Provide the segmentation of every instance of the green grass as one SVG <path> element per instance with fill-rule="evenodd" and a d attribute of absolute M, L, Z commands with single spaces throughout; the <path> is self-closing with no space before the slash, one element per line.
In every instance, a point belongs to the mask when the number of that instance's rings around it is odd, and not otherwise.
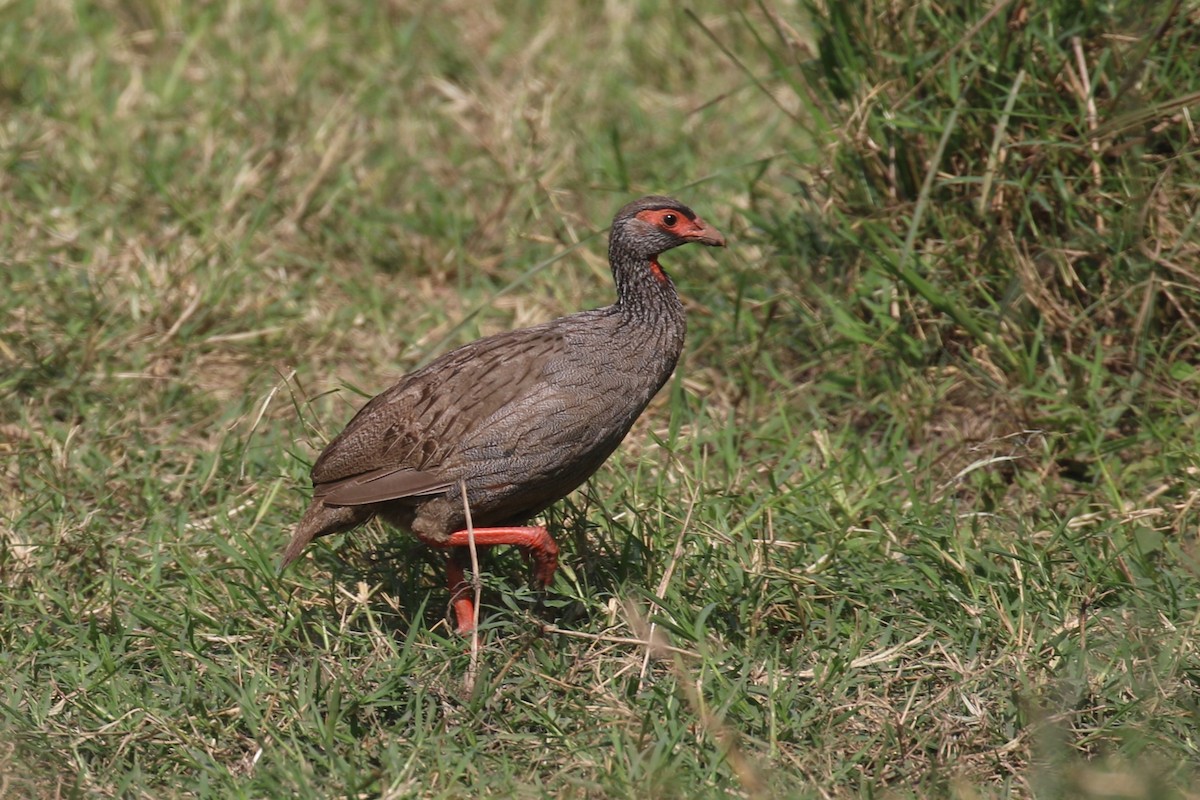
<path fill-rule="evenodd" d="M 0 751 L 0 797 L 107 797 L 1198 797 L 1200 583 L 1200 150 L 1193 125 L 1200 102 L 1200 12 L 1194 3 L 829 4 L 513 3 L 501 13 L 476 3 L 198 4 L 120 1 L 101 4 L 12 2 L 0 8 Z M 439 562 L 408 536 L 376 526 L 321 542 L 281 577 L 274 566 L 306 499 L 308 464 L 364 400 L 410 368 L 470 338 L 610 301 L 603 229 L 620 204 L 649 191 L 677 194 L 731 238 L 727 252 L 678 251 L 663 258 L 690 306 L 688 351 L 676 375 L 618 453 L 584 489 L 547 513 L 564 553 L 556 584 L 539 597 L 518 554 L 498 551 L 483 561 L 484 615 L 479 653 L 449 631 Z"/>

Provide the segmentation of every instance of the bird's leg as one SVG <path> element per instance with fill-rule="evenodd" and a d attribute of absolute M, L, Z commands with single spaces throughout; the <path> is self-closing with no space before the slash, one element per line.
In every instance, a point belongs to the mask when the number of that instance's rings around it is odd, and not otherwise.
<path fill-rule="evenodd" d="M 539 587 L 544 588 L 552 582 L 558 561 L 558 546 L 545 528 L 540 526 L 476 528 L 471 532 L 464 530 L 453 533 L 445 540 L 437 541 L 420 537 L 430 546 L 441 548 L 469 548 L 472 535 L 476 547 L 488 547 L 496 545 L 514 545 L 526 553 L 534 563 L 534 578 Z M 457 623 L 456 631 L 460 634 L 469 633 L 474 627 L 474 608 L 470 584 L 465 580 L 464 567 L 460 556 L 466 554 L 464 550 L 450 554 L 447 565 L 447 574 L 451 600 Z"/>
<path fill-rule="evenodd" d="M 448 555 L 447 564 L 447 575 L 452 607 L 456 621 L 456 632 L 461 635 L 468 635 L 474 628 L 474 607 L 472 587 L 466 580 L 460 557 L 464 551 L 457 551 Z"/>
<path fill-rule="evenodd" d="M 540 588 L 549 586 L 557 569 L 559 547 L 544 526 L 517 526 L 515 527 L 500 527 L 476 528 L 473 532 L 474 543 L 478 547 L 483 547 L 506 544 L 516 546 L 526 553 L 534 561 L 534 577 Z M 453 533 L 442 546 L 455 547 L 469 547 L 472 533 L 464 530 Z"/>

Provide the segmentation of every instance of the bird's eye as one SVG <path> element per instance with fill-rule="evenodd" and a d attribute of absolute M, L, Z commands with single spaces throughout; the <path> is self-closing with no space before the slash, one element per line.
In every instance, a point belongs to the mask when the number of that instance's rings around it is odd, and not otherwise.
<path fill-rule="evenodd" d="M 668 227 L 673 227 L 677 224 L 678 219 L 676 215 L 671 213 L 666 213 L 662 218 L 664 225 Z"/>

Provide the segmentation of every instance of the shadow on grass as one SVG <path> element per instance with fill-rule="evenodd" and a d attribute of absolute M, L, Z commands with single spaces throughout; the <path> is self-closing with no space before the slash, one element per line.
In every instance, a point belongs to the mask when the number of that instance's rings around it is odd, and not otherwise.
<path fill-rule="evenodd" d="M 648 563 L 652 558 L 643 543 L 620 521 L 596 522 L 589 518 L 590 504 L 566 501 L 545 514 L 545 523 L 561 548 L 559 570 L 554 583 L 544 591 L 533 587 L 528 561 L 516 547 L 480 547 L 478 552 L 482 586 L 480 626 L 484 630 L 545 623 L 567 626 L 585 625 L 605 612 L 610 600 L 640 593 L 645 587 Z M 308 612 L 338 615 L 338 606 L 365 586 L 380 623 L 395 635 L 407 635 L 418 619 L 428 630 L 452 631 L 453 623 L 445 569 L 448 554 L 424 545 L 410 533 L 375 521 L 336 540 L 319 543 L 311 549 L 313 565 L 308 569 L 328 572 L 332 579 L 325 610 Z"/>

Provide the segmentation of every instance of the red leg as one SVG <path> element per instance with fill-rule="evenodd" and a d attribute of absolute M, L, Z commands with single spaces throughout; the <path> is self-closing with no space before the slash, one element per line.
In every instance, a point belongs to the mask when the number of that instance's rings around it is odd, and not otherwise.
<path fill-rule="evenodd" d="M 474 628 L 474 606 L 471 586 L 465 579 L 463 567 L 459 564 L 457 559 L 452 556 L 448 558 L 447 569 L 448 584 L 451 595 L 451 603 L 456 619 L 456 632 L 461 635 L 468 635 Z"/>
<path fill-rule="evenodd" d="M 557 566 L 558 546 L 544 527 L 536 526 L 475 528 L 472 532 L 476 547 L 485 547 L 508 544 L 516 546 L 526 552 L 534 563 L 534 576 L 539 586 L 546 587 L 552 582 Z M 448 561 L 447 572 L 452 605 L 457 621 L 457 633 L 468 634 L 474 627 L 474 605 L 470 593 L 470 586 L 466 583 L 462 565 L 452 555 Z M 428 545 L 440 548 L 458 547 L 469 548 L 472 534 L 466 530 L 453 533 L 446 541 L 434 541 L 421 537 Z"/>
<path fill-rule="evenodd" d="M 473 532 L 474 540 L 477 547 L 483 547 L 508 544 L 516 546 L 526 552 L 534 563 L 534 577 L 540 587 L 546 587 L 552 582 L 557 566 L 558 547 L 545 528 L 540 526 L 476 528 Z M 464 530 L 453 533 L 443 546 L 452 547 L 469 547 L 470 533 Z"/>

